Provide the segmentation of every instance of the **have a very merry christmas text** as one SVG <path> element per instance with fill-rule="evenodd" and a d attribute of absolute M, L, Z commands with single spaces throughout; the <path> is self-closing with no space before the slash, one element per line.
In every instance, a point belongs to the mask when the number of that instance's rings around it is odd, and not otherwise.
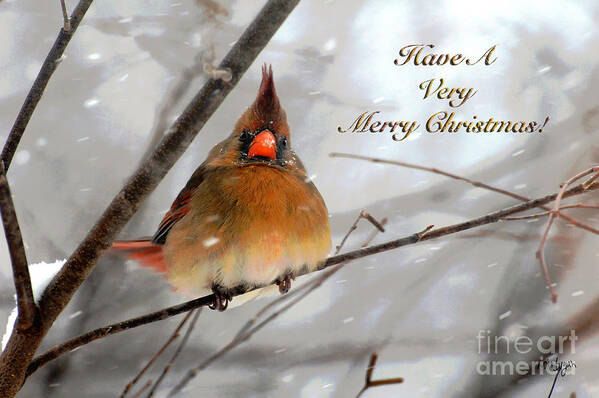
<path fill-rule="evenodd" d="M 535 120 L 529 121 L 496 120 L 492 117 L 480 118 L 474 114 L 470 120 L 457 120 L 455 113 L 452 109 L 438 111 L 431 115 L 423 126 L 428 133 L 456 133 L 460 132 L 473 133 L 541 133 L 550 119 L 548 115 L 542 123 Z M 438 53 L 433 52 L 434 44 L 422 45 L 411 44 L 399 49 L 399 58 L 394 59 L 394 64 L 400 67 L 411 65 L 425 67 L 430 67 L 446 65 L 455 66 L 473 66 L 480 63 L 486 66 L 492 65 L 497 59 L 495 55 L 496 45 L 489 48 L 482 55 L 474 57 L 467 57 L 462 54 Z M 421 124 L 417 121 L 403 120 L 384 120 L 381 116 L 379 110 L 361 112 L 347 127 L 339 125 L 337 129 L 339 133 L 353 132 L 358 133 L 392 133 L 392 139 L 396 141 L 402 141 L 420 128 Z M 473 88 L 465 87 L 451 87 L 445 79 L 435 77 L 421 82 L 418 87 L 422 92 L 422 99 L 435 98 L 446 101 L 450 108 L 460 108 L 479 92 Z"/>

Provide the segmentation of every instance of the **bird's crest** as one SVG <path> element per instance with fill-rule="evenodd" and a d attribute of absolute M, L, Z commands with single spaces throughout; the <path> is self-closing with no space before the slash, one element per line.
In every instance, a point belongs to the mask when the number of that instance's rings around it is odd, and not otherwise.
<path fill-rule="evenodd" d="M 272 66 L 265 64 L 262 67 L 262 79 L 257 96 L 254 102 L 253 107 L 255 111 L 263 120 L 276 122 L 280 120 L 283 112 L 275 88 L 273 76 Z"/>

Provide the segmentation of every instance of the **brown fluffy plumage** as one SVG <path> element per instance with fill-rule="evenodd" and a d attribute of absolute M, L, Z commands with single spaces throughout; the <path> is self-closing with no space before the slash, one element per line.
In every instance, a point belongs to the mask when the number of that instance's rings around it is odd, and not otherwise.
<path fill-rule="evenodd" d="M 304 268 L 312 271 L 327 255 L 331 247 L 328 213 L 322 197 L 308 177 L 300 160 L 290 148 L 290 135 L 285 112 L 281 106 L 274 85 L 272 69 L 264 66 L 262 80 L 256 99 L 238 120 L 231 135 L 213 148 L 182 190 L 165 216 L 152 240 L 121 241 L 114 244 L 113 249 L 124 252 L 129 258 L 137 260 L 143 265 L 165 272 L 169 281 L 177 290 L 187 294 L 200 295 L 212 291 L 225 299 L 237 286 L 258 287 L 286 280 Z"/>

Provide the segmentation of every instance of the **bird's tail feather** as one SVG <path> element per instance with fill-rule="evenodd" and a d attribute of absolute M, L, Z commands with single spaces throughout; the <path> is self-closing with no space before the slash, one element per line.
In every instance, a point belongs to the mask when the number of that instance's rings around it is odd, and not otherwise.
<path fill-rule="evenodd" d="M 127 259 L 137 261 L 140 266 L 152 269 L 154 272 L 161 273 L 166 273 L 166 265 L 161 245 L 154 244 L 150 239 L 141 239 L 137 240 L 133 240 L 115 241 L 109 251 L 111 252 L 120 254 L 126 257 Z"/>

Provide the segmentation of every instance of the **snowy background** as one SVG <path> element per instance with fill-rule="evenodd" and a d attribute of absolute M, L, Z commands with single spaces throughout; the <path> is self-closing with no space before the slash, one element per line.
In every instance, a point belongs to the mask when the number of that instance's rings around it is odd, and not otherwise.
<path fill-rule="evenodd" d="M 276 87 L 292 128 L 293 143 L 328 205 L 336 245 L 362 208 L 379 218 L 389 217 L 387 232 L 376 237 L 375 244 L 416 232 L 431 224 L 441 226 L 473 218 L 516 203 L 512 199 L 439 176 L 395 166 L 328 157 L 330 152 L 347 152 L 412 162 L 460 174 L 534 198 L 556 191 L 561 181 L 599 161 L 598 36 L 599 2 L 504 1 L 485 6 L 485 2 L 333 1 L 302 1 L 121 236 L 127 238 L 151 235 L 180 188 L 213 145 L 228 135 L 237 117 L 254 99 L 264 61 L 273 64 Z M 374 378 L 405 377 L 404 384 L 369 389 L 364 397 L 408 397 L 547 396 L 553 377 L 534 376 L 518 382 L 512 377 L 477 376 L 476 364 L 487 356 L 478 353 L 476 337 L 482 329 L 509 336 L 549 336 L 569 327 L 568 319 L 599 297 L 597 237 L 557 221 L 547 248 L 548 263 L 561 300 L 551 305 L 535 254 L 545 221 L 508 221 L 352 262 L 307 299 L 201 373 L 182 395 L 188 397 L 353 397 L 361 388 L 370 354 L 380 354 Z M 34 114 L 8 174 L 31 263 L 68 257 L 143 157 L 166 106 L 169 124 L 207 78 L 200 72 L 183 85 L 187 90 L 180 102 L 169 104 L 169 96 L 184 77 L 185 70 L 206 59 L 213 46 L 217 64 L 258 12 L 264 2 L 224 0 L 172 0 L 159 2 L 104 0 L 92 4 Z M 177 326 L 180 316 L 92 343 L 39 370 L 26 384 L 19 397 L 108 397 L 117 395 Z M 87 330 L 182 302 L 161 277 L 108 257 L 102 260 L 46 338 L 41 350 Z M 0 0 L 0 139 L 4 140 L 62 22 L 59 1 Z M 456 111 L 456 117 L 469 120 L 473 114 L 507 120 L 551 120 L 542 134 L 441 135 L 425 133 L 423 126 L 404 142 L 394 142 L 389 134 L 338 134 L 337 125 L 348 126 L 361 112 L 379 110 L 386 120 L 417 120 L 423 125 L 431 114 L 450 108 L 445 101 L 421 98 L 420 81 L 442 76 L 449 87 L 473 87 L 479 92 Z M 246 321 L 272 299 L 261 299 L 222 313 L 203 311 L 188 346 L 162 386 L 161 397 L 193 366 L 226 344 Z M 577 342 L 576 352 L 563 358 L 577 361 L 576 375 L 558 380 L 554 397 L 599 397 L 599 338 L 589 332 Z M 497 61 L 491 66 L 396 67 L 393 63 L 401 46 L 434 43 L 436 51 L 478 56 L 495 44 Z M 0 322 L 4 322 L 14 305 L 10 265 L 5 240 L 0 239 Z M 344 250 L 356 249 L 372 229 L 363 223 Z M 574 210 L 569 214 L 597 227 L 599 218 L 594 210 Z M 597 193 L 581 198 L 586 204 L 597 204 Z M 162 369 L 161 362 L 149 372 L 154 380 Z"/>

